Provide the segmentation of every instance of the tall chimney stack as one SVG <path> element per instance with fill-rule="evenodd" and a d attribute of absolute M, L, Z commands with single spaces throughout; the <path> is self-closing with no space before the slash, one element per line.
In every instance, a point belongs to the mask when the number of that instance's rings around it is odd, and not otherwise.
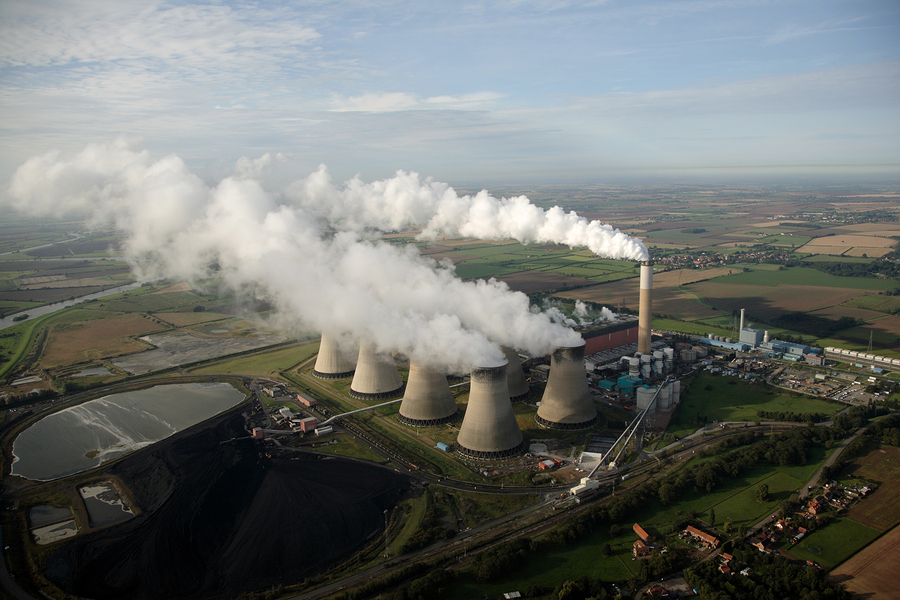
<path fill-rule="evenodd" d="M 740 332 L 743 331 L 744 327 L 745 319 L 745 309 L 743 308 L 741 309 L 740 310 L 740 320 L 739 335 L 740 337 Z"/>
<path fill-rule="evenodd" d="M 651 351 L 652 296 L 653 282 L 653 266 L 651 261 L 646 261 L 641 263 L 640 274 L 639 320 L 638 335 L 638 344 L 637 351 L 645 354 Z"/>

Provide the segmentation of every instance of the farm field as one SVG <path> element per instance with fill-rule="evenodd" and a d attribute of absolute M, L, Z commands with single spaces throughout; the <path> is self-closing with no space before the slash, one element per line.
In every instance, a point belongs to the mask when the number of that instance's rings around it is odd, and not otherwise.
<path fill-rule="evenodd" d="M 839 583 L 849 592 L 861 598 L 890 598 L 897 591 L 897 574 L 900 570 L 900 527 L 896 527 L 832 570 L 829 577 L 833 581 Z"/>
<path fill-rule="evenodd" d="M 873 528 L 863 525 L 844 517 L 838 517 L 829 522 L 823 527 L 804 537 L 799 543 L 785 549 L 791 556 L 804 561 L 810 560 L 829 569 L 839 564 L 869 544 L 879 536 L 881 532 Z"/>
<path fill-rule="evenodd" d="M 72 315 L 65 315 L 65 322 L 51 321 L 45 346 L 38 363 L 38 367 L 46 369 L 137 352 L 146 349 L 149 345 L 133 338 L 161 329 L 159 325 L 139 315 L 107 315 L 99 319 L 89 311 L 75 311 L 82 314 L 87 313 L 87 320 L 79 321 L 72 320 Z"/>
<path fill-rule="evenodd" d="M 296 364 L 314 356 L 318 351 L 319 341 L 289 346 L 266 352 L 220 361 L 197 369 L 191 370 L 191 374 L 203 375 L 222 374 L 238 374 L 256 376 L 266 376 L 289 369 Z"/>
<path fill-rule="evenodd" d="M 853 506 L 847 514 L 847 518 L 883 532 L 900 524 L 900 510 L 897 505 L 897 499 L 900 494 L 900 449 L 883 445 L 856 459 L 845 471 L 845 476 L 841 479 L 846 482 L 852 482 L 861 479 L 878 482 L 878 488 L 862 501 Z"/>

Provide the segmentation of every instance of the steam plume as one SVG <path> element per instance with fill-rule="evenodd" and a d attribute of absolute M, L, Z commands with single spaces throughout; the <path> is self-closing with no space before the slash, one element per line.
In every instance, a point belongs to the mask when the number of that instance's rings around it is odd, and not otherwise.
<path fill-rule="evenodd" d="M 640 239 L 632 238 L 607 224 L 589 220 L 572 212 L 567 213 L 558 206 L 545 210 L 532 204 L 526 196 L 497 199 L 484 190 L 473 196 L 459 196 L 448 184 L 426 179 L 422 181 L 416 173 L 396 172 L 396 177 L 367 184 L 356 178 L 350 180 L 340 189 L 334 186 L 324 165 L 317 172 L 289 186 L 286 196 L 297 205 L 341 228 L 356 230 L 375 228 L 383 231 L 414 227 L 422 228 L 419 239 L 433 239 L 442 234 L 453 237 L 461 236 L 487 240 L 501 240 L 514 239 L 524 244 L 535 242 L 562 244 L 572 247 L 586 247 L 600 257 L 646 261 L 650 258 L 647 249 Z"/>
<path fill-rule="evenodd" d="M 322 228 L 322 217 L 330 211 L 327 195 L 318 197 L 321 204 L 313 203 L 311 195 L 300 202 L 282 203 L 242 168 L 240 177 L 230 177 L 209 188 L 175 155 L 156 160 L 121 139 L 109 144 L 94 144 L 70 158 L 55 152 L 32 158 L 17 170 L 3 200 L 13 208 L 36 215 L 87 214 L 95 224 L 111 221 L 126 236 L 125 253 L 139 279 L 177 278 L 196 281 L 213 276 L 236 288 L 249 288 L 276 305 L 281 326 L 327 332 L 335 339 L 362 339 L 374 344 L 376 352 L 398 350 L 421 365 L 463 373 L 473 366 L 495 366 L 505 360 L 500 344 L 537 354 L 549 353 L 554 347 L 577 344 L 578 334 L 530 308 L 528 298 L 496 280 L 465 282 L 456 277 L 451 262 L 436 263 L 410 248 L 399 248 L 374 240 L 364 240 L 346 220 L 335 216 L 324 220 L 347 229 L 331 235 Z"/>

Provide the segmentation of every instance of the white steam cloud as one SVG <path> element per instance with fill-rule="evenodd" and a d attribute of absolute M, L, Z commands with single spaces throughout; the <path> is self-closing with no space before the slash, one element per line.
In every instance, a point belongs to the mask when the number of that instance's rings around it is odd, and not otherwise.
<path fill-rule="evenodd" d="M 335 187 L 323 165 L 317 172 L 291 185 L 284 195 L 294 204 L 342 229 L 358 231 L 370 228 L 386 231 L 413 227 L 422 228 L 418 239 L 434 239 L 439 235 L 468 237 L 487 240 L 516 240 L 524 244 L 536 242 L 562 244 L 571 247 L 586 247 L 601 257 L 646 261 L 650 258 L 647 248 L 639 239 L 632 238 L 607 224 L 589 220 L 572 212 L 567 213 L 558 206 L 545 210 L 532 204 L 526 196 L 497 199 L 484 190 L 473 196 L 459 196 L 448 184 L 426 179 L 422 181 L 416 173 L 397 172 L 395 178 L 367 183 L 355 178 L 345 183 L 342 188 Z"/>
<path fill-rule="evenodd" d="M 155 159 L 123 138 L 110 143 L 91 145 L 72 157 L 52 152 L 30 159 L 15 172 L 2 201 L 10 207 L 36 216 L 87 215 L 95 225 L 111 223 L 125 236 L 124 249 L 137 277 L 143 281 L 170 278 L 199 281 L 214 275 L 236 289 L 249 289 L 276 305 L 278 324 L 298 330 L 315 329 L 338 339 L 367 340 L 380 352 L 397 350 L 425 366 L 461 373 L 473 366 L 491 366 L 504 362 L 500 344 L 537 355 L 580 342 L 580 335 L 565 326 L 573 322 L 558 311 L 546 313 L 531 309 L 528 297 L 495 280 L 461 281 L 449 261 L 438 263 L 409 248 L 401 248 L 365 237 L 371 228 L 389 229 L 424 223 L 424 237 L 440 234 L 587 245 L 593 249 L 614 248 L 608 255 L 637 257 L 643 245 L 619 232 L 557 209 L 542 211 L 523 197 L 500 201 L 483 192 L 474 197 L 458 197 L 449 186 L 401 173 L 396 178 L 365 185 L 356 178 L 339 190 L 332 185 L 324 168 L 291 186 L 282 197 L 266 191 L 254 176 L 274 159 L 239 160 L 234 174 L 210 188 L 176 156 Z"/>

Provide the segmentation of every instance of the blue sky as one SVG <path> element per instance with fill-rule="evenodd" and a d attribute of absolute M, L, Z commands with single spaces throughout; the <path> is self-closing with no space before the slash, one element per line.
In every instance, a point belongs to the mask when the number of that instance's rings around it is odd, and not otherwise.
<path fill-rule="evenodd" d="M 189 3 L 5 0 L 0 5 L 0 174 L 4 181 L 28 157 L 54 148 L 66 153 L 122 135 L 137 137 L 154 155 L 178 154 L 200 175 L 212 180 L 229 174 L 240 157 L 281 156 L 266 166 L 273 179 L 305 176 L 323 162 L 339 182 L 356 174 L 370 181 L 403 169 L 449 182 L 508 181 L 601 181 L 611 173 L 732 168 L 893 165 L 875 171 L 900 172 L 900 1 L 761 0 L 408 2 L 400 1 Z"/>

